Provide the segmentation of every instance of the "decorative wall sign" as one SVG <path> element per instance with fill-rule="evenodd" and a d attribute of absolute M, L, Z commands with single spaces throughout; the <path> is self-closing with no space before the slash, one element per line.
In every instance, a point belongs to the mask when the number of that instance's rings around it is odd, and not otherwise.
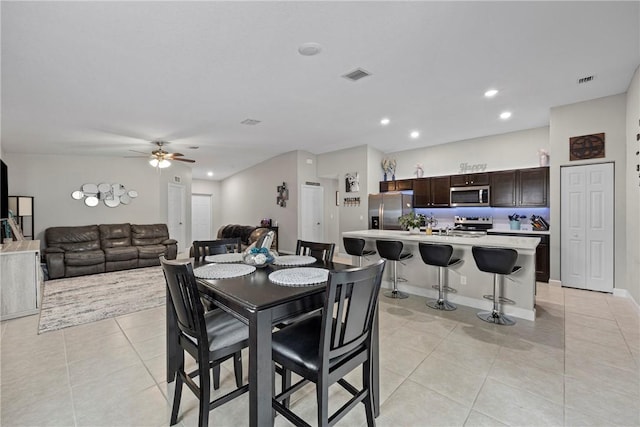
<path fill-rule="evenodd" d="M 470 173 L 481 172 L 485 171 L 487 167 L 486 163 L 479 164 L 475 164 L 471 165 L 465 162 L 464 163 L 460 163 L 460 168 L 458 173 L 463 174 Z"/>
<path fill-rule="evenodd" d="M 352 173 L 346 173 L 345 176 L 345 192 L 349 193 L 350 192 L 359 192 L 359 177 L 358 172 L 354 172 Z"/>
<path fill-rule="evenodd" d="M 89 207 L 96 207 L 101 200 L 107 207 L 116 207 L 121 204 L 128 205 L 132 200 L 138 196 L 138 192 L 134 190 L 128 190 L 121 184 L 114 183 L 114 184 L 105 183 L 95 184 L 89 183 L 82 185 L 81 190 L 76 190 L 71 193 L 71 197 L 76 200 L 84 200 L 85 205 Z"/>
<path fill-rule="evenodd" d="M 579 136 L 570 138 L 570 161 L 600 158 L 605 158 L 605 133 Z"/>
<path fill-rule="evenodd" d="M 276 202 L 278 206 L 282 207 L 286 207 L 286 202 L 289 198 L 289 192 L 287 186 L 285 182 L 283 182 L 282 185 L 277 187 L 278 196 L 277 197 Z"/>

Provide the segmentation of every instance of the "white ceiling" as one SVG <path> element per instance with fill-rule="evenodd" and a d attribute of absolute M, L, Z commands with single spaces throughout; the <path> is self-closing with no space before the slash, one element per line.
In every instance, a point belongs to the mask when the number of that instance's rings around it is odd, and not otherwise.
<path fill-rule="evenodd" d="M 549 125 L 549 108 L 625 92 L 640 61 L 640 2 L 119 2 L 1 2 L 2 70 L 2 151 L 10 153 L 129 156 L 132 150 L 151 152 L 151 139 L 171 140 L 168 151 L 179 151 L 198 161 L 193 167 L 193 178 L 207 179 L 206 171 L 214 171 L 214 179 L 221 179 L 279 153 L 300 149 L 317 154 L 363 144 L 388 152 Z M 296 50 L 304 42 L 317 42 L 324 48 L 318 56 L 302 57 Z M 340 77 L 360 66 L 373 75 L 355 83 Z M 501 91 L 493 100 L 484 99 L 483 92 L 492 87 Z M 512 110 L 513 117 L 505 122 L 497 117 L 502 110 Z M 577 85 L 577 78 L 596 75 L 592 83 Z M 249 118 L 263 121 L 254 127 L 239 124 Z M 391 118 L 391 125 L 382 128 L 379 121 L 384 116 Z M 414 129 L 421 131 L 420 139 L 412 140 L 408 135 Z"/>

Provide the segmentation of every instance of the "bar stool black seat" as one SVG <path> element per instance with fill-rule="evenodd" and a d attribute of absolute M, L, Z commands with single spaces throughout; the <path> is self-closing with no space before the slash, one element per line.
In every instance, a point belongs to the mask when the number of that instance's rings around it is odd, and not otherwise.
<path fill-rule="evenodd" d="M 478 269 L 482 271 L 494 274 L 494 282 L 493 307 L 492 311 L 481 312 L 477 313 L 478 317 L 486 322 L 504 325 L 514 325 L 516 322 L 499 311 L 500 292 L 500 285 L 504 276 L 507 276 L 521 269 L 521 266 L 515 266 L 518 255 L 516 250 L 508 248 L 485 247 L 473 246 L 472 253 Z"/>
<path fill-rule="evenodd" d="M 400 241 L 380 240 L 376 240 L 376 247 L 380 257 L 392 261 L 393 289 L 384 293 L 384 296 L 391 298 L 401 299 L 408 298 L 408 294 L 400 291 L 397 286 L 398 279 L 397 272 L 397 262 L 414 257 L 410 252 L 403 252 L 403 243 Z"/>
<path fill-rule="evenodd" d="M 358 257 L 358 266 L 361 267 L 362 265 L 362 258 L 365 257 L 375 255 L 377 251 L 364 249 L 366 243 L 364 239 L 356 238 L 344 237 L 343 240 L 345 250 L 349 255 Z"/>
<path fill-rule="evenodd" d="M 419 244 L 419 251 L 424 263 L 428 265 L 438 266 L 438 299 L 428 301 L 426 305 L 432 308 L 447 311 L 452 311 L 456 309 L 456 305 L 447 301 L 444 295 L 444 290 L 455 291 L 444 283 L 444 269 L 459 264 L 463 261 L 458 258 L 453 258 L 453 247 L 449 245 L 422 243 Z"/>

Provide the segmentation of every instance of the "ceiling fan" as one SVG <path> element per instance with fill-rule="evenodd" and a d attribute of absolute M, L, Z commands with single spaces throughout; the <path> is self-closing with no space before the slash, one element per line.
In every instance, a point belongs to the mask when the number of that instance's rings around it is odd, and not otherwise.
<path fill-rule="evenodd" d="M 152 167 L 163 168 L 169 167 L 172 160 L 190 163 L 195 163 L 195 160 L 184 158 L 182 153 L 170 153 L 163 149 L 164 145 L 168 142 L 158 140 L 151 142 L 159 147 L 151 152 L 151 157 L 149 163 Z M 140 153 L 147 154 L 142 152 L 134 150 L 130 150 Z"/>

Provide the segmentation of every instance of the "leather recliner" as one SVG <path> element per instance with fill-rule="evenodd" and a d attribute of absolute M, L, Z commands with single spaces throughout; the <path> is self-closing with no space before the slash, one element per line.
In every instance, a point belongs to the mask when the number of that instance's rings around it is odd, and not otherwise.
<path fill-rule="evenodd" d="M 139 225 L 126 223 L 122 224 L 110 224 L 48 228 L 45 232 L 46 247 L 43 252 L 50 279 L 69 277 L 148 266 L 160 265 L 159 257 L 164 256 L 168 259 L 175 259 L 177 255 L 177 243 L 174 239 L 170 239 L 166 224 Z"/>

